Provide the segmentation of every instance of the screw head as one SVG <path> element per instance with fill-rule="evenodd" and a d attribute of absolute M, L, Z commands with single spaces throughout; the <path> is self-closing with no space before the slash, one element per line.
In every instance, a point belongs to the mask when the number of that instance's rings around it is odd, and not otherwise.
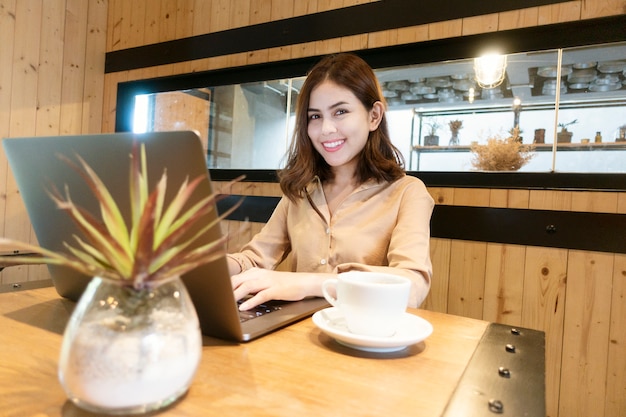
<path fill-rule="evenodd" d="M 503 413 L 504 409 L 503 403 L 499 400 L 495 399 L 490 399 L 488 403 L 489 410 L 494 413 L 499 414 Z"/>

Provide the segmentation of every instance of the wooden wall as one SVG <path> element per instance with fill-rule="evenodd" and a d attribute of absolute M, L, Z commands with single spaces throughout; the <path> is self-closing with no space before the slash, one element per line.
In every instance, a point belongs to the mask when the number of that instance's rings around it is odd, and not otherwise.
<path fill-rule="evenodd" d="M 0 0 L 0 132 L 3 137 L 109 132 L 114 131 L 117 86 L 119 82 L 346 51 L 424 41 L 622 14 L 626 13 L 626 0 L 578 0 L 552 5 L 377 32 L 147 68 L 104 74 L 104 53 L 134 47 L 349 6 L 365 2 L 353 0 Z M 435 267 L 433 290 L 426 303 L 426 308 L 545 330 L 547 335 L 547 387 L 549 416 L 626 416 L 626 301 L 626 255 L 433 239 L 432 253 Z M 475 205 L 569 210 L 626 212 L 626 197 L 621 193 L 508 190 L 475 190 L 443 188 L 430 190 L 439 204 Z M 0 151 L 0 181 L 5 189 L 0 198 L 0 226 L 5 236 L 33 241 L 30 225 L 3 155 Z M 0 273 L 0 284 L 48 277 L 42 267 L 13 267 Z M 247 189 L 250 194 L 277 195 L 276 184 L 256 184 Z"/>
<path fill-rule="evenodd" d="M 106 42 L 108 4 L 106 0 L 0 0 L 0 137 L 49 136 L 64 134 L 97 133 L 101 131 L 104 82 L 104 53 Z M 24 206 L 14 183 L 4 152 L 0 150 L 0 232 L 4 236 L 26 241 L 35 242 Z M 9 283 L 48 278 L 47 269 L 40 266 L 7 268 L 0 276 L 0 283 Z"/>

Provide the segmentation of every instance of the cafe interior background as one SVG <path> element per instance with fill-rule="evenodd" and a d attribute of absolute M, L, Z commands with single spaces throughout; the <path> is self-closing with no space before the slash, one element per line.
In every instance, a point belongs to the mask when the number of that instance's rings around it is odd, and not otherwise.
<path fill-rule="evenodd" d="M 153 0 L 0 0 L 0 135 L 7 137 L 182 129 L 198 129 L 203 139 L 209 170 L 218 187 L 243 173 L 247 180 L 222 191 L 268 199 L 281 195 L 274 175 L 290 137 L 294 101 L 307 70 L 321 55 L 343 51 L 357 52 L 375 68 L 387 97 L 392 137 L 406 158 L 409 174 L 423 179 L 437 204 L 432 223 L 433 282 L 426 309 L 546 331 L 546 395 L 548 416 L 617 416 L 626 413 L 626 141 L 622 141 L 626 132 L 626 0 L 452 2 L 448 8 L 431 1 Z M 533 159 L 517 171 L 484 172 L 472 166 L 472 146 L 484 145 L 490 137 L 508 137 L 514 126 L 519 126 L 522 145 L 532 147 Z M 0 178 L 5 190 L 0 201 L 0 224 L 6 237 L 35 242 L 28 217 L 3 153 L 0 158 Z M 499 85 L 486 87 L 477 81 L 476 59 L 488 51 L 507 57 Z M 50 279 L 45 266 L 17 266 L 1 271 L 2 286 Z M 231 244 L 234 250 L 263 225 L 263 219 L 255 220 L 249 233 Z M 439 125 L 437 144 L 425 139 L 434 121 Z M 452 140 L 449 123 L 462 120 L 457 142 Z M 556 140 L 563 124 L 573 134 L 567 143 Z M 225 229 L 238 227 L 236 218 L 223 224 Z"/>

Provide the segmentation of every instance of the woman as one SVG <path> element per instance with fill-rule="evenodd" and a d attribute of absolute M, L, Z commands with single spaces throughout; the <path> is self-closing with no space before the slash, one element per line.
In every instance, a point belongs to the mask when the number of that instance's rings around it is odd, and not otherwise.
<path fill-rule="evenodd" d="M 252 294 L 239 308 L 245 310 L 272 299 L 298 300 L 311 296 L 322 296 L 321 285 L 324 280 L 349 270 L 376 271 L 406 276 L 413 280 L 410 305 L 417 308 L 429 292 L 432 269 L 429 252 L 430 220 L 434 203 L 421 180 L 405 175 L 402 154 L 391 144 L 385 114 L 385 105 L 381 90 L 373 71 L 362 59 L 352 54 L 340 54 L 325 57 L 310 71 L 299 94 L 296 110 L 296 125 L 285 168 L 278 173 L 283 196 L 266 225 L 239 253 L 229 254 L 228 259 L 235 296 L 238 300 Z M 291 252 L 291 272 L 273 270 Z"/>

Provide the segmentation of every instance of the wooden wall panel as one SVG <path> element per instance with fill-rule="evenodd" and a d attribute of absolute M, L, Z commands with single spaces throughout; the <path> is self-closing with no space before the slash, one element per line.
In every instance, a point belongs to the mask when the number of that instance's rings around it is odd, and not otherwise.
<path fill-rule="evenodd" d="M 450 250 L 450 269 L 448 293 L 448 313 L 479 319 L 483 317 L 485 283 L 484 278 L 480 279 L 476 279 L 476 277 L 485 277 L 486 269 L 487 244 L 483 242 L 471 242 L 452 240 Z"/>
<path fill-rule="evenodd" d="M 524 285 L 522 299 L 522 326 L 544 331 L 546 335 L 546 404 L 548 416 L 558 416 L 559 398 L 561 375 L 562 338 L 565 307 L 565 289 L 567 277 L 567 264 L 568 250 L 529 247 L 526 250 L 524 273 Z"/>
<path fill-rule="evenodd" d="M 40 1 L 35 0 L 17 1 L 15 11 L 15 20 L 14 53 L 11 60 L 14 68 L 11 80 L 12 88 L 10 103 L 11 110 L 8 136 L 15 137 L 35 135 L 37 108 L 39 56 L 41 36 L 41 32 L 32 30 L 32 26 L 41 27 L 42 17 L 42 5 Z M 8 173 L 6 184 L 6 205 L 4 215 L 4 236 L 28 242 L 31 237 L 31 228 L 25 208 L 12 175 Z M 23 266 L 16 266 L 2 273 L 4 282 L 20 282 L 28 280 L 29 267 Z"/>
<path fill-rule="evenodd" d="M 483 313 L 481 317 L 485 320 L 517 326 L 522 326 L 522 309 L 525 259 L 526 255 L 526 246 L 508 245 L 489 243 L 487 247 L 485 275 Z"/>
<path fill-rule="evenodd" d="M 614 266 L 612 277 L 613 281 L 608 348 L 607 375 L 605 406 L 605 416 L 626 416 L 626 255 L 615 255 Z"/>
<path fill-rule="evenodd" d="M 3 45 L 0 49 L 0 137 L 8 137 L 11 112 L 11 99 L 13 87 L 12 81 L 14 66 L 12 65 L 14 48 L 13 42 L 15 34 L 15 0 L 0 0 L 0 45 Z M 4 152 L 0 152 L 0 186 L 2 190 L 2 194 L 0 200 L 0 212 L 3 218 L 1 224 L 0 230 L 5 236 L 5 226 L 4 215 L 6 208 L 7 197 L 8 163 Z M 8 62 L 11 62 L 11 65 L 1 65 Z"/>
<path fill-rule="evenodd" d="M 108 3 L 104 0 L 0 0 L 0 137 L 44 136 L 61 134 L 100 133 L 102 126 L 102 109 L 104 85 L 104 52 L 106 48 L 107 14 Z M 4 236 L 26 241 L 36 242 L 22 201 L 8 166 L 4 152 L 0 150 L 0 182 L 2 188 L 0 228 Z M 49 278 L 46 267 L 42 266 L 6 268 L 0 275 L 1 284 Z"/>
<path fill-rule="evenodd" d="M 430 291 L 424 302 L 422 307 L 429 310 L 441 312 L 448 312 L 448 299 L 450 276 L 450 263 L 451 239 L 446 239 L 432 238 L 430 242 L 431 246 L 431 260 L 433 264 L 433 274 Z"/>
<path fill-rule="evenodd" d="M 609 343 L 609 332 L 614 255 L 594 252 L 569 251 L 563 342 L 562 367 L 560 398 L 568 400 L 561 401 L 559 415 L 577 417 L 575 416 L 605 415 L 604 405 L 606 392 L 607 366 Z"/>
<path fill-rule="evenodd" d="M 66 7 L 65 30 L 63 56 L 63 76 L 61 98 L 61 105 L 60 134 L 69 134 L 82 133 L 83 111 L 87 110 L 83 107 L 83 94 L 85 74 L 84 68 L 86 52 L 88 3 L 81 0 L 66 0 Z"/>

